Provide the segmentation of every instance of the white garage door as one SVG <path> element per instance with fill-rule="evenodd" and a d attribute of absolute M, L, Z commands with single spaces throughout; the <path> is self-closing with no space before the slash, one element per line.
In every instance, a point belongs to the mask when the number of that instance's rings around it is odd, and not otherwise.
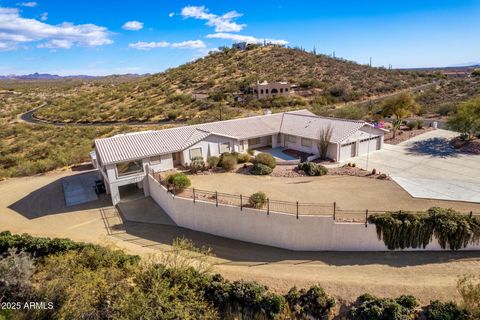
<path fill-rule="evenodd" d="M 347 144 L 341 145 L 340 158 L 339 160 L 342 161 L 355 157 L 355 142 L 352 142 Z"/>
<path fill-rule="evenodd" d="M 364 155 L 370 152 L 372 152 L 379 149 L 380 147 L 380 138 L 378 135 L 377 137 L 373 137 L 368 139 L 361 140 L 359 146 L 359 156 Z"/>

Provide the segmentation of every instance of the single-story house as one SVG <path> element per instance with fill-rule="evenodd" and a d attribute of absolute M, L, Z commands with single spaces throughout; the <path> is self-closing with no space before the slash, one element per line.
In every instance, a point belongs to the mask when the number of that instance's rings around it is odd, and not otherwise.
<path fill-rule="evenodd" d="M 295 111 L 257 116 L 167 129 L 123 134 L 95 140 L 95 149 L 92 155 L 92 161 L 101 174 L 106 186 L 107 192 L 112 195 L 114 205 L 120 201 L 120 187 L 135 184 L 140 188 L 144 188 L 144 193 L 148 195 L 146 179 L 148 168 L 158 171 L 165 171 L 175 167 L 188 165 L 193 157 L 203 157 L 216 156 L 226 152 L 245 152 L 249 149 L 265 147 L 284 147 L 312 154 L 320 154 L 317 145 L 321 130 L 330 127 L 332 131 L 327 154 L 328 158 L 342 162 L 354 157 L 381 149 L 383 145 L 383 137 L 386 130 L 376 128 L 363 121 L 319 117 L 306 110 Z"/>

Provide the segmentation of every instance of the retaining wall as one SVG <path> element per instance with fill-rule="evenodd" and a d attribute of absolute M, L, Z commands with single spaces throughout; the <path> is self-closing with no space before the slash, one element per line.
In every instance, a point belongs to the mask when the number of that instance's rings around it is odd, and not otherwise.
<path fill-rule="evenodd" d="M 295 215 L 271 212 L 268 216 L 266 212 L 249 208 L 242 208 L 221 204 L 217 206 L 213 203 L 196 200 L 175 197 L 170 193 L 149 174 L 148 179 L 150 187 L 150 195 L 164 210 L 172 219 L 179 226 L 194 230 L 228 238 L 293 250 L 304 251 L 388 251 L 382 240 L 378 240 L 375 225 L 371 224 L 351 223 L 343 223 L 335 222 L 331 216 L 300 216 L 298 220 Z M 443 250 L 435 238 L 425 249 L 406 249 L 409 250 Z M 480 246 L 468 246 L 465 250 L 480 250 Z"/>

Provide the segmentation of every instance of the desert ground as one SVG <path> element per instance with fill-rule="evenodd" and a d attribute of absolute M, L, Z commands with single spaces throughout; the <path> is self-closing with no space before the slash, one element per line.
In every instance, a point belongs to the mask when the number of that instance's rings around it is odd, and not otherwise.
<path fill-rule="evenodd" d="M 342 299 L 352 300 L 362 293 L 367 292 L 383 296 L 396 296 L 402 294 L 413 294 L 426 304 L 432 299 L 447 300 L 458 297 L 455 289 L 457 277 L 466 273 L 480 273 L 480 252 L 423 252 L 419 253 L 395 252 L 378 253 L 342 252 L 295 252 L 232 240 L 201 233 L 166 224 L 157 224 L 123 221 L 117 210 L 111 206 L 108 198 L 104 196 L 99 200 L 87 204 L 70 207 L 65 206 L 62 190 L 61 177 L 79 173 L 68 170 L 54 172 L 34 177 L 14 178 L 0 182 L 0 230 L 9 230 L 15 233 L 27 233 L 37 236 L 66 237 L 79 241 L 85 241 L 122 248 L 129 253 L 155 257 L 163 250 L 169 250 L 173 239 L 184 236 L 191 239 L 199 246 L 204 245 L 211 246 L 216 257 L 212 259 L 215 271 L 230 279 L 242 279 L 256 280 L 275 290 L 283 292 L 294 286 L 305 287 L 318 282 L 330 293 Z M 402 189 L 396 189 L 392 182 L 380 181 L 386 186 L 397 192 Z M 260 186 L 252 184 L 255 190 Z"/>

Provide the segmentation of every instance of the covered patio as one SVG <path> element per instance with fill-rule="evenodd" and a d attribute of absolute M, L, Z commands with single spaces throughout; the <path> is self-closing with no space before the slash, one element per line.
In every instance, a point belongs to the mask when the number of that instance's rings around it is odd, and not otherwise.
<path fill-rule="evenodd" d="M 308 161 L 306 160 L 314 155 L 285 147 L 277 147 L 273 148 L 269 147 L 264 147 L 260 148 L 254 150 L 254 155 L 261 153 L 268 153 L 272 155 L 276 159 L 278 164 L 296 164 L 302 161 Z"/>

